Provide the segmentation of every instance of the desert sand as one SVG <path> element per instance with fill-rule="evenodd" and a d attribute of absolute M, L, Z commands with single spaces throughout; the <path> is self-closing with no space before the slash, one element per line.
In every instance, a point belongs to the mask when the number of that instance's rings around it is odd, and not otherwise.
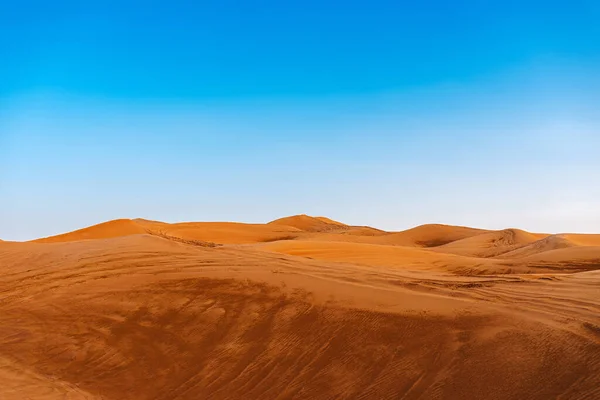
<path fill-rule="evenodd" d="M 111 221 L 69 233 L 28 242 L 0 242 L 0 399 L 515 399 L 600 399 L 600 235 L 532 233 L 512 228 L 498 231 L 441 225 L 425 225 L 401 232 L 386 232 L 369 226 L 352 226 L 323 217 L 297 215 L 262 224 L 196 222 L 172 224 L 139 219 Z"/>

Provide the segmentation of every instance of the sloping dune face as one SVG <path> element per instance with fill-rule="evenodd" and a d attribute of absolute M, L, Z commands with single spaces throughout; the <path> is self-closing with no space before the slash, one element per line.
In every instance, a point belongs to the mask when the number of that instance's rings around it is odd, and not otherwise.
<path fill-rule="evenodd" d="M 386 244 L 406 246 L 425 247 L 427 248 L 441 246 L 459 240 L 472 237 L 488 231 L 465 227 L 434 224 L 428 225 L 422 225 L 408 230 L 387 235 L 378 239 L 378 244 Z"/>
<path fill-rule="evenodd" d="M 72 241 L 120 237 L 141 234 L 150 234 L 160 236 L 165 236 L 187 240 L 195 240 L 225 244 L 232 244 L 253 243 L 294 238 L 299 229 L 287 226 L 272 226 L 260 224 L 250 224 L 227 222 L 215 222 L 181 223 L 171 224 L 155 221 L 122 219 L 111 221 L 68 233 L 38 240 L 36 242 L 45 243 L 68 242 Z"/>
<path fill-rule="evenodd" d="M 517 230 L 491 231 L 441 225 L 426 225 L 402 232 L 386 232 L 367 227 L 353 227 L 322 217 L 297 216 L 267 224 L 217 223 L 166 223 L 144 220 L 117 220 L 35 242 L 0 242 L 0 399 L 310 399 L 600 399 L 600 248 L 594 235 L 540 235 Z"/>
<path fill-rule="evenodd" d="M 101 239 L 140 234 L 146 233 L 146 229 L 137 223 L 129 219 L 119 219 L 92 226 L 72 232 L 37 240 L 37 242 L 44 243 L 50 243 L 97 239 Z"/>
<path fill-rule="evenodd" d="M 600 246 L 600 235 L 590 234 L 567 234 L 562 236 L 566 239 L 575 244 L 582 246 Z"/>
<path fill-rule="evenodd" d="M 518 248 L 516 250 L 510 251 L 501 255 L 502 258 L 519 258 L 533 255 L 549 251 L 577 246 L 576 244 L 565 237 L 561 235 L 551 235 L 549 236 Z"/>
<path fill-rule="evenodd" d="M 264 242 L 286 239 L 294 239 L 300 231 L 296 228 L 288 226 L 275 226 L 259 224 L 250 224 L 227 222 L 205 222 L 203 223 L 190 223 L 164 224 L 159 226 L 155 224 L 151 226 L 150 232 L 186 239 L 199 240 L 207 241 L 222 244 L 242 244 Z"/>
<path fill-rule="evenodd" d="M 317 219 L 328 224 L 332 225 L 336 225 L 344 227 L 348 226 L 338 221 L 333 220 L 329 218 L 320 216 L 322 217 L 314 217 Z"/>

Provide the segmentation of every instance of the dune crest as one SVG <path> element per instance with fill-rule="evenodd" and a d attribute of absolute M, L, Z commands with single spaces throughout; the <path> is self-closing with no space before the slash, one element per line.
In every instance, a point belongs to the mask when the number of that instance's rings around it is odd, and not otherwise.
<path fill-rule="evenodd" d="M 147 233 L 147 230 L 139 224 L 130 219 L 117 219 L 95 225 L 67 233 L 40 239 L 35 240 L 35 242 L 44 243 L 49 243 L 73 241 L 99 239 L 109 238 Z"/>
<path fill-rule="evenodd" d="M 277 219 L 270 222 L 266 225 L 281 225 L 294 227 L 303 231 L 312 232 L 324 232 L 338 230 L 342 230 L 348 227 L 348 226 L 340 222 L 335 221 L 325 217 L 314 217 L 303 214 L 297 215 Z"/>

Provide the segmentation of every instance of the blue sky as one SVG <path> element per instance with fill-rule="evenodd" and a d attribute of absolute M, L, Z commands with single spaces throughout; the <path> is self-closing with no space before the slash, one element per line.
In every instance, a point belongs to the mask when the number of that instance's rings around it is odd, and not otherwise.
<path fill-rule="evenodd" d="M 63 232 L 110 219 L 141 217 L 168 221 L 217 220 L 263 222 L 289 214 L 306 213 L 393 230 L 434 222 L 493 228 L 515 227 L 544 232 L 600 232 L 600 23 L 600 4 L 592 0 L 568 2 L 391 2 L 273 1 L 133 2 L 6 2 L 0 5 L 0 239 L 24 240 Z"/>

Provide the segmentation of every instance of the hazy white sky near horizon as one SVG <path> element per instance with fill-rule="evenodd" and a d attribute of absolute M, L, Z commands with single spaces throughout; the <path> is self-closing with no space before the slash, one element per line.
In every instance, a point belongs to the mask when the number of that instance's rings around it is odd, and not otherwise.
<path fill-rule="evenodd" d="M 514 227 L 540 232 L 600 232 L 600 47 L 599 8 L 595 2 L 542 3 L 507 2 L 496 5 L 470 1 L 454 5 L 376 1 L 372 3 L 346 2 L 343 14 L 333 2 L 268 2 L 249 11 L 209 1 L 179 9 L 163 1 L 142 9 L 133 2 L 88 4 L 68 1 L 50 9 L 42 7 L 35 14 L 16 3 L 0 7 L 0 178 L 0 240 L 26 240 L 60 233 L 117 218 L 143 218 L 166 221 L 223 221 L 264 222 L 292 214 L 322 215 L 351 224 L 398 230 L 426 223 L 444 223 L 495 229 Z"/>
<path fill-rule="evenodd" d="M 57 93 L 37 93 L 13 100 L 1 115 L 0 236 L 6 240 L 26 240 L 67 231 L 116 218 L 143 218 L 167 221 L 227 221 L 262 222 L 297 213 L 324 215 L 347 223 L 399 230 L 426 223 L 458 224 L 486 228 L 516 227 L 542 232 L 600 232 L 600 202 L 599 119 L 593 104 L 600 104 L 600 91 L 590 93 L 581 86 L 582 71 L 560 70 L 562 83 L 569 72 L 571 81 L 567 87 L 539 86 L 526 70 L 467 84 L 444 85 L 405 92 L 338 98 L 290 100 L 255 99 L 251 101 L 204 104 L 151 101 L 132 105 L 104 99 L 79 98 Z"/>

